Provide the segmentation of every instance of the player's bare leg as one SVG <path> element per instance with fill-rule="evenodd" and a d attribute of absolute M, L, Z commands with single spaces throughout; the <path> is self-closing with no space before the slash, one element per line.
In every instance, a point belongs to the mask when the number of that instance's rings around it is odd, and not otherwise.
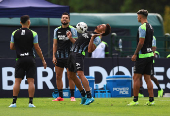
<path fill-rule="evenodd" d="M 75 83 L 74 82 L 70 77 L 68 67 L 67 70 L 67 75 L 69 83 L 70 90 L 71 96 L 71 101 L 76 101 L 74 95 L 75 87 Z"/>
<path fill-rule="evenodd" d="M 148 75 L 144 74 L 144 78 L 147 85 L 147 87 L 149 95 L 149 101 L 144 105 L 154 105 L 154 98 L 153 89 L 153 85 L 150 78 L 150 75 Z"/>
<path fill-rule="evenodd" d="M 35 91 L 34 80 L 34 78 L 27 78 L 27 79 L 29 86 L 28 90 L 29 96 L 29 107 L 35 107 L 33 104 L 33 99 Z"/>
<path fill-rule="evenodd" d="M 56 83 L 59 94 L 59 97 L 54 100 L 51 101 L 64 101 L 63 96 L 63 87 L 62 76 L 64 68 L 61 68 L 57 66 L 55 66 L 56 78 Z"/>

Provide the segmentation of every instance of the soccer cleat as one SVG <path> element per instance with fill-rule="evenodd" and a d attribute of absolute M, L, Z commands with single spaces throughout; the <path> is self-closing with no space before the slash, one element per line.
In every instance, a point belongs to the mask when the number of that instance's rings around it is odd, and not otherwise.
<path fill-rule="evenodd" d="M 84 104 L 86 101 L 87 97 L 82 97 L 81 99 L 81 103 L 79 104 Z"/>
<path fill-rule="evenodd" d="M 139 104 L 138 101 L 135 102 L 133 101 L 128 104 L 126 105 L 130 106 L 134 106 Z"/>
<path fill-rule="evenodd" d="M 87 98 L 84 104 L 82 105 L 88 105 L 93 102 L 94 102 L 94 98 L 92 96 L 91 98 Z"/>
<path fill-rule="evenodd" d="M 139 93 L 138 96 L 139 98 L 143 98 L 145 96 L 143 94 Z"/>
<path fill-rule="evenodd" d="M 8 107 L 16 107 L 16 103 L 12 104 Z"/>
<path fill-rule="evenodd" d="M 154 101 L 150 102 L 149 100 L 148 103 L 147 101 L 145 105 L 151 106 L 155 105 Z"/>
<path fill-rule="evenodd" d="M 35 104 L 28 103 L 30 104 L 27 106 L 31 108 L 32 107 L 37 107 L 33 105 Z"/>
<path fill-rule="evenodd" d="M 158 97 L 163 97 L 163 89 L 159 90 L 158 91 Z"/>
<path fill-rule="evenodd" d="M 51 101 L 64 101 L 64 99 L 60 97 L 58 97 L 54 100 Z"/>
<path fill-rule="evenodd" d="M 71 97 L 71 101 L 76 101 L 75 97 Z"/>

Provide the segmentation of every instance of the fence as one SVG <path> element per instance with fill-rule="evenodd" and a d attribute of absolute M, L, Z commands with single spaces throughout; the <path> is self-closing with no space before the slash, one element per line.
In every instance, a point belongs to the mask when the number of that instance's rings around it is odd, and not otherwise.
<path fill-rule="evenodd" d="M 112 33 L 111 36 L 111 42 L 110 40 L 111 44 L 110 51 L 110 56 L 113 56 L 113 53 L 116 52 L 118 53 L 119 57 L 131 57 L 134 53 L 136 49 L 137 44 L 136 39 L 136 37 L 134 36 L 118 36 L 114 33 Z M 169 36 L 165 35 L 167 36 L 156 36 L 156 42 L 157 50 L 160 54 L 161 58 L 166 58 L 166 56 L 170 54 L 170 36 L 168 35 Z M 122 48 L 119 48 L 119 42 L 120 38 L 122 41 Z"/>

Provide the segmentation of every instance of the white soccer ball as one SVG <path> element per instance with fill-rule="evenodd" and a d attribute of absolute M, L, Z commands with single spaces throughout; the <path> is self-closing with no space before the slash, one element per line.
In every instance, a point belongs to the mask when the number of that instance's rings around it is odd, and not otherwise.
<path fill-rule="evenodd" d="M 88 28 L 87 24 L 83 22 L 79 22 L 76 26 L 76 29 L 78 33 L 85 33 L 86 32 Z"/>

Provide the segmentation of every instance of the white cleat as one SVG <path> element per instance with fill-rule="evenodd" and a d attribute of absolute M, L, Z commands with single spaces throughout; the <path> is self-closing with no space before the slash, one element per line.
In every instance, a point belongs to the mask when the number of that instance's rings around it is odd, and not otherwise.
<path fill-rule="evenodd" d="M 8 107 L 16 107 L 16 103 L 12 104 Z"/>
<path fill-rule="evenodd" d="M 34 105 L 34 104 L 29 103 L 29 106 L 27 107 L 37 107 L 35 106 Z"/>

